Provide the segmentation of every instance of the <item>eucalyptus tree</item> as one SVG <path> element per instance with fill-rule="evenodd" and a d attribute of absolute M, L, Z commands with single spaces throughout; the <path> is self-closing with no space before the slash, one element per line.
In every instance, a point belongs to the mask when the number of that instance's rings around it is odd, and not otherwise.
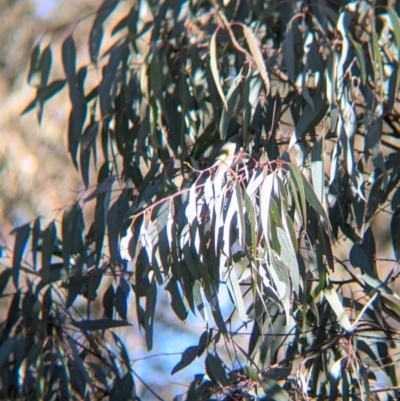
<path fill-rule="evenodd" d="M 105 0 L 95 16 L 88 40 L 89 64 L 81 64 L 72 31 L 64 41 L 61 48 L 65 79 L 51 81 L 53 46 L 40 43 L 33 49 L 27 80 L 36 87 L 36 96 L 23 112 L 36 110 L 40 124 L 45 104 L 60 90 L 68 90 L 71 106 L 68 129 L 68 152 L 89 194 L 65 210 L 61 222 L 42 227 L 40 219 L 15 229 L 15 245 L 10 263 L 5 262 L 0 278 L 0 292 L 9 296 L 9 309 L 2 323 L 0 354 L 2 397 L 46 399 L 135 399 L 139 380 L 125 344 L 112 329 L 130 325 L 143 331 L 148 352 L 163 334 L 154 332 L 158 295 L 167 290 L 172 311 L 184 323 L 192 313 L 204 319 L 204 328 L 193 345 L 183 352 L 171 375 L 199 360 L 202 367 L 184 394 L 176 394 L 176 400 L 315 399 L 397 399 L 399 305 L 397 263 L 400 246 L 399 205 L 399 71 L 400 33 L 398 2 L 388 1 L 213 1 L 137 1 L 110 30 L 106 24 L 120 2 Z M 85 215 L 83 204 L 93 204 L 94 218 Z M 146 383 L 149 397 L 164 399 Z M 101 312 L 93 306 L 100 297 Z M 392 242 L 393 256 L 384 239 Z"/>

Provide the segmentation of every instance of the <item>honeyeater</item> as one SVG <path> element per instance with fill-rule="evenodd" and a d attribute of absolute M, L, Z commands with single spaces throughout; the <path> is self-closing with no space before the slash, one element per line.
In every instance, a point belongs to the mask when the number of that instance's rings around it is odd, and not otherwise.
<path fill-rule="evenodd" d="M 215 158 L 215 164 L 221 162 L 226 162 L 231 166 L 234 160 L 233 156 L 239 153 L 241 149 L 245 147 L 243 135 L 242 130 L 237 134 L 228 138 L 221 146 L 218 150 L 217 156 Z M 254 138 L 253 132 L 248 132 L 248 139 L 247 137 L 248 142 L 252 141 Z"/>

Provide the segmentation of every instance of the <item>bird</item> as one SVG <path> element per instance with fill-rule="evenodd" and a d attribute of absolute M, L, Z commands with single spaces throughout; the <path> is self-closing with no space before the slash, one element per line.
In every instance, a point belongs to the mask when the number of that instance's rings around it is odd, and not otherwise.
<path fill-rule="evenodd" d="M 241 129 L 240 132 L 235 135 L 230 137 L 217 149 L 216 154 L 215 161 L 213 165 L 224 163 L 228 169 L 232 166 L 236 160 L 235 156 L 239 154 L 247 146 L 244 142 L 243 133 Z M 254 133 L 252 129 L 248 129 L 247 144 L 251 142 L 254 138 Z"/>

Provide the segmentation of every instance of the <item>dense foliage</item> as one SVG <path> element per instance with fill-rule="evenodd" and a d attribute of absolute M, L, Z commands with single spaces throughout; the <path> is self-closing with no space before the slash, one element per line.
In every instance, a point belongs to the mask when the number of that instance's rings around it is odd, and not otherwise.
<path fill-rule="evenodd" d="M 69 90 L 71 107 L 68 130 L 68 151 L 90 194 L 64 210 L 62 220 L 42 228 L 40 219 L 15 229 L 15 245 L 9 265 L 5 257 L 0 278 L 0 294 L 9 298 L 9 309 L 1 324 L 0 357 L 1 399 L 136 399 L 137 378 L 125 344 L 112 329 L 132 324 L 143 329 L 148 351 L 152 349 L 157 293 L 167 290 L 173 312 L 184 322 L 192 312 L 203 317 L 205 329 L 197 343 L 185 350 L 172 375 L 198 359 L 204 367 L 177 400 L 312 399 L 397 399 L 399 312 L 397 261 L 400 248 L 399 132 L 400 30 L 398 5 L 390 1 L 290 1 L 234 0 L 221 2 L 164 0 L 135 2 L 129 13 L 108 32 L 104 27 L 119 1 L 105 0 L 95 17 L 88 44 L 91 64 L 79 66 L 73 33 L 65 38 L 61 50 L 66 79 L 50 81 L 53 49 L 40 43 L 33 49 L 27 80 L 38 92 L 24 112 L 36 109 L 40 123 L 46 102 L 60 90 Z M 82 206 L 94 203 L 94 219 L 85 214 Z M 390 238 L 394 252 L 393 257 L 381 238 Z M 234 143 L 235 151 L 221 156 L 228 143 Z M 101 295 L 102 311 L 92 307 Z M 149 386 L 147 395 L 162 399 Z M 132 310 L 137 321 L 126 320 Z M 102 45 L 106 36 L 112 45 Z"/>

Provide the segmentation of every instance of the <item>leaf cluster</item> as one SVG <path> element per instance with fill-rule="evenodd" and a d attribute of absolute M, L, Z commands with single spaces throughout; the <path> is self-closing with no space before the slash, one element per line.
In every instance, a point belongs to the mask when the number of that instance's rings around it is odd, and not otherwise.
<path fill-rule="evenodd" d="M 73 32 L 62 43 L 62 59 L 66 79 L 49 83 L 52 48 L 34 47 L 27 80 L 37 88 L 37 95 L 24 111 L 37 108 L 40 123 L 45 102 L 67 86 L 71 103 L 68 130 L 68 152 L 90 195 L 67 208 L 60 224 L 52 222 L 43 230 L 39 219 L 16 229 L 12 258 L 0 277 L 0 293 L 10 298 L 8 314 L 3 320 L 0 347 L 1 384 L 3 397 L 135 399 L 137 378 L 124 343 L 111 329 L 128 325 L 131 298 L 138 328 L 143 330 L 148 351 L 153 348 L 158 292 L 167 290 L 172 311 L 183 322 L 191 313 L 203 317 L 205 329 L 197 344 L 185 349 L 171 373 L 175 374 L 198 359 L 204 362 L 204 369 L 177 400 L 311 399 L 376 399 L 383 390 L 388 399 L 395 399 L 398 377 L 396 349 L 400 314 L 396 269 L 400 245 L 398 114 L 400 27 L 397 7 L 382 2 L 296 1 L 191 1 L 137 2 L 109 33 L 104 27 L 119 1 L 105 0 L 96 14 L 89 38 L 90 65 L 79 66 Z M 383 229 L 375 224 L 390 207 L 390 234 L 395 258 L 377 258 Z M 234 153 L 221 160 L 219 150 L 239 138 L 240 142 Z M 93 203 L 95 219 L 86 218 L 82 205 Z M 383 261 L 392 262 L 392 268 L 383 275 Z M 104 48 L 105 35 L 112 44 Z"/>

